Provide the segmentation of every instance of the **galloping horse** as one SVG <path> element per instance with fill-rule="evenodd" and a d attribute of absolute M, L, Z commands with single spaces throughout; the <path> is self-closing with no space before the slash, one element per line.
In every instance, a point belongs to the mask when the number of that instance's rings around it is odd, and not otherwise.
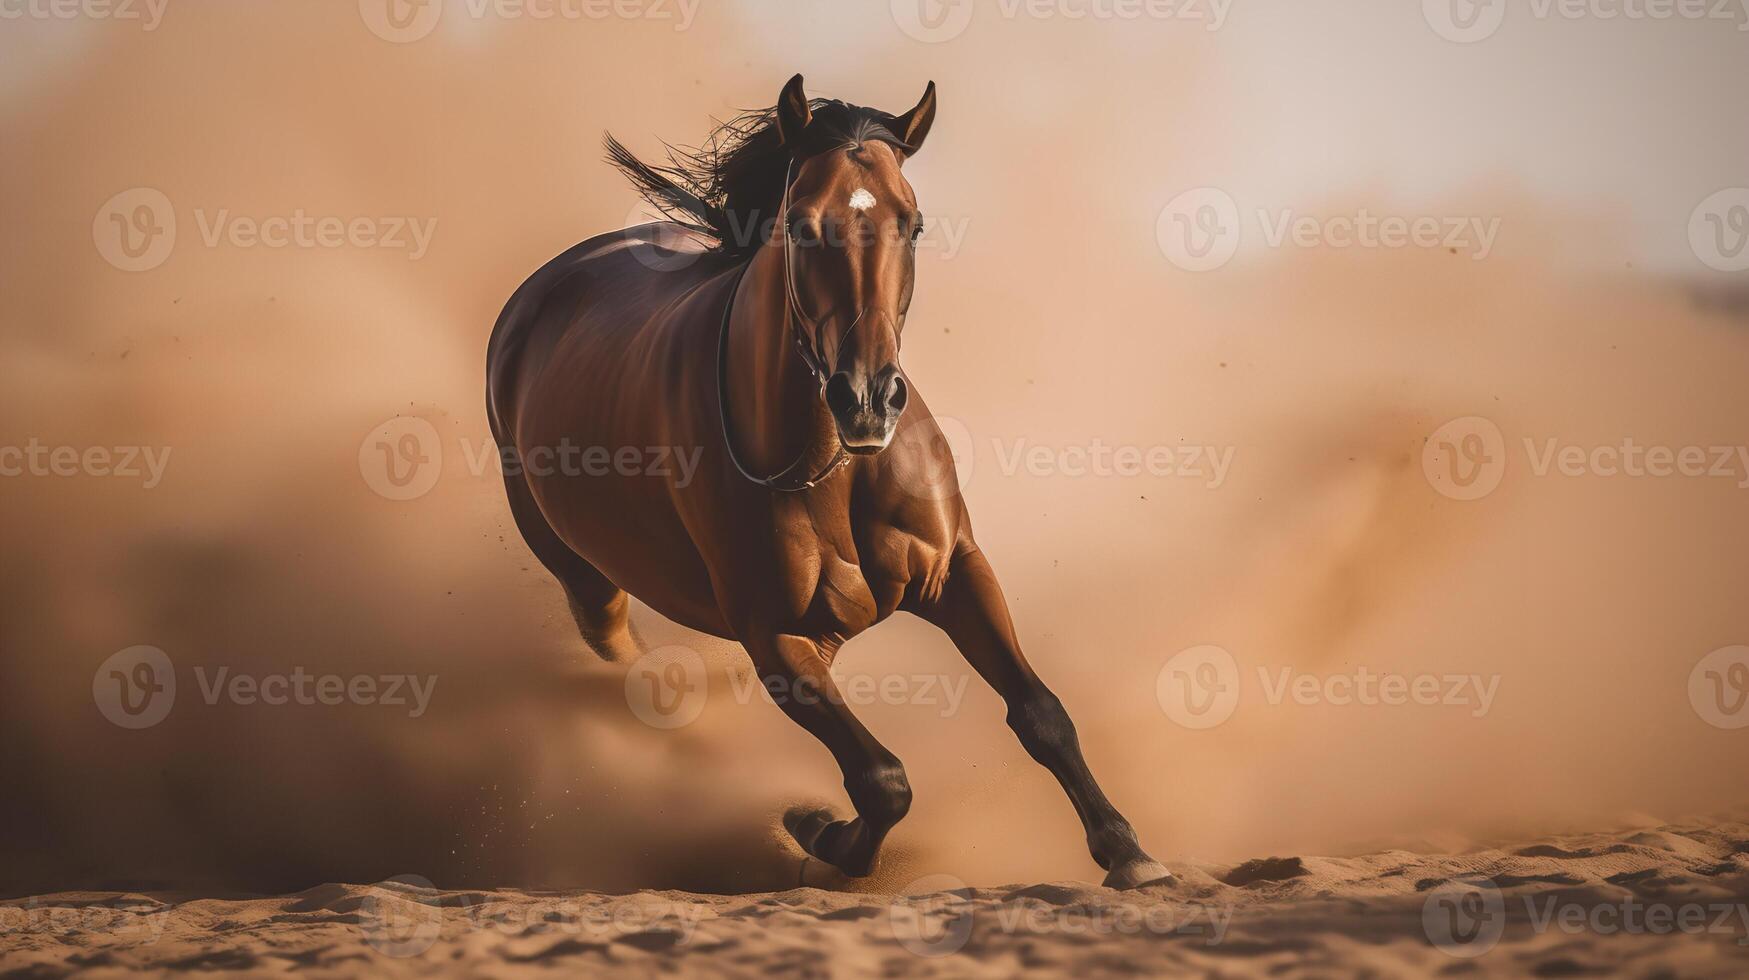
<path fill-rule="evenodd" d="M 899 115 L 806 96 L 800 74 L 786 84 L 775 107 L 724 122 L 698 151 L 670 150 L 666 165 L 645 164 L 608 136 L 609 159 L 670 219 L 585 240 L 546 264 L 515 292 L 496 323 L 487 357 L 487 410 L 501 453 L 526 465 L 505 468 L 510 509 L 529 547 L 562 586 L 583 638 L 601 657 L 621 662 L 639 655 L 628 621 L 628 592 L 679 624 L 740 643 L 788 716 L 831 750 L 856 815 L 846 821 L 825 810 L 791 810 L 784 824 L 805 851 L 854 877 L 870 874 L 885 835 L 908 811 L 912 795 L 902 764 L 852 714 L 828 670 L 843 643 L 902 609 L 940 627 L 1007 705 L 1007 721 L 1031 756 L 1054 775 L 1073 802 L 1107 886 L 1131 887 L 1170 877 L 1094 781 L 1067 712 L 1023 658 L 995 573 L 977 545 L 937 424 L 899 366 L 900 337 L 912 296 L 915 241 L 924 220 L 900 167 L 923 146 L 937 109 L 933 82 L 915 107 Z M 613 465 L 581 471 L 549 464 L 564 448 L 611 447 Z M 692 452 L 696 469 L 634 466 L 654 446 Z"/>

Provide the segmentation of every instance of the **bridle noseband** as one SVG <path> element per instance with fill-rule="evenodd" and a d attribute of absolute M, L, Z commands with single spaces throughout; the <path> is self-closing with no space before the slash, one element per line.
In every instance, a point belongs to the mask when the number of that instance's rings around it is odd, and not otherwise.
<path fill-rule="evenodd" d="M 770 477 L 757 477 L 743 464 L 735 450 L 728 419 L 727 372 L 727 349 L 732 310 L 742 282 L 751 266 L 750 261 L 738 276 L 724 309 L 719 335 L 717 366 L 719 414 L 725 447 L 730 460 L 743 477 L 756 484 L 782 492 L 795 492 L 811 489 L 849 461 L 850 456 L 840 440 L 833 458 L 817 473 L 799 482 L 786 478 L 806 461 L 808 447 L 789 465 Z M 822 399 L 831 373 L 818 346 L 823 334 L 817 321 L 808 316 L 799 299 L 794 280 L 794 264 L 787 218 L 794 158 L 786 166 L 783 189 L 776 222 L 782 236 L 784 268 L 786 326 L 791 319 L 796 320 L 795 339 L 798 352 L 818 383 Z M 851 334 L 866 313 L 866 307 L 853 321 L 838 345 L 838 351 L 842 352 Z"/>

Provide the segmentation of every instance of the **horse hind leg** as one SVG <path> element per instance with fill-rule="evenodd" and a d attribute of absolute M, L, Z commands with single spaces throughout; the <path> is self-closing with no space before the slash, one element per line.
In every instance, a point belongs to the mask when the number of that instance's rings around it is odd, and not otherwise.
<path fill-rule="evenodd" d="M 507 474 L 506 481 L 510 507 L 519 531 L 535 556 L 561 584 L 572 616 L 584 641 L 594 653 L 609 662 L 628 663 L 641 656 L 642 645 L 631 627 L 629 596 L 560 539 L 544 518 L 521 476 Z"/>

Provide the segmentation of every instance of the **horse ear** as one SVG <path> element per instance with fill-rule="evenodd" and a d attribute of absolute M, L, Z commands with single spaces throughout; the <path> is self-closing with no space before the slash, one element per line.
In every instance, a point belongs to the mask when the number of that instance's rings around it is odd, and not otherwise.
<path fill-rule="evenodd" d="M 910 149 L 913 153 L 920 148 L 932 125 L 936 109 L 935 84 L 930 80 L 919 103 L 908 112 L 895 119 L 895 133 Z"/>
<path fill-rule="evenodd" d="M 797 72 L 784 87 L 776 105 L 776 116 L 780 137 L 785 145 L 798 138 L 811 119 L 811 109 L 803 85 L 803 76 Z"/>

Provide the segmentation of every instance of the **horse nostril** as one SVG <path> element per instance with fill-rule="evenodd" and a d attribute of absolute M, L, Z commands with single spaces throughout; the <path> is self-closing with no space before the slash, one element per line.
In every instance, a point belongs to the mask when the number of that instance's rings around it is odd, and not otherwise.
<path fill-rule="evenodd" d="M 833 375 L 828 381 L 825 391 L 825 396 L 828 408 L 837 416 L 849 416 L 857 410 L 859 401 L 854 391 L 848 372 L 841 371 Z"/>
<path fill-rule="evenodd" d="M 886 396 L 886 403 L 889 413 L 896 415 L 902 412 L 906 404 L 908 396 L 907 385 L 901 376 L 893 375 Z"/>

